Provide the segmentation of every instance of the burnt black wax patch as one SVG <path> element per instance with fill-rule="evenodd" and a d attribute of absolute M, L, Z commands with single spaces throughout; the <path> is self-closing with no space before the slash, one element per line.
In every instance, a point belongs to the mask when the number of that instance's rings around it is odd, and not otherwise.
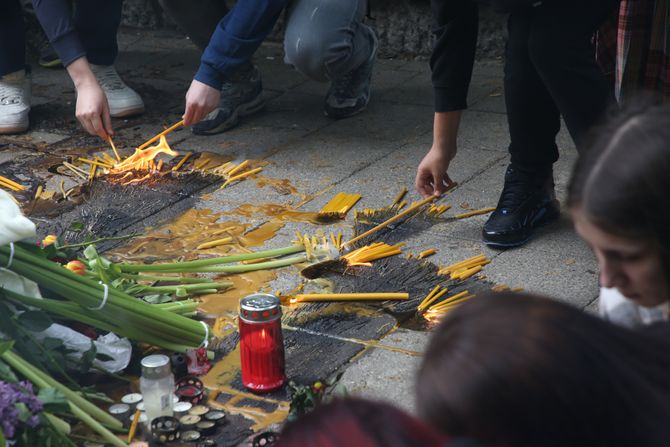
<path fill-rule="evenodd" d="M 70 243 L 82 242 L 85 237 L 105 237 L 121 235 L 143 230 L 147 223 L 146 219 L 153 217 L 163 220 L 170 218 L 191 207 L 201 191 L 205 188 L 221 180 L 217 177 L 188 174 L 175 177 L 169 175 L 158 177 L 148 184 L 122 185 L 108 182 L 103 178 L 97 179 L 83 191 L 83 199 L 75 208 L 66 210 L 59 215 L 56 207 L 56 217 L 53 209 L 39 210 L 30 216 L 37 224 L 39 235 L 54 234 L 61 235 Z M 75 223 L 84 223 L 83 231 L 70 231 Z"/>
<path fill-rule="evenodd" d="M 330 279 L 336 284 L 335 293 L 355 293 L 403 291 L 410 293 L 410 299 L 406 301 L 391 301 L 379 303 L 369 302 L 367 306 L 382 308 L 394 316 L 404 326 L 408 320 L 413 329 L 423 328 L 423 318 L 416 316 L 416 308 L 435 286 L 447 287 L 449 291 L 445 298 L 466 290 L 473 294 L 490 290 L 494 284 L 474 277 L 461 281 L 452 280 L 447 276 L 438 274 L 439 267 L 426 260 L 408 259 L 401 255 L 381 259 L 373 262 L 371 266 L 348 266 L 343 262 L 333 262 L 323 263 L 318 270 L 318 277 Z M 354 244 L 352 250 L 378 241 L 392 245 L 403 242 L 409 238 L 429 229 L 438 222 L 447 222 L 454 219 L 437 217 L 421 210 L 398 222 L 381 230 Z M 354 230 L 356 235 L 361 234 L 392 217 L 397 213 L 397 209 L 390 207 L 377 210 L 366 216 L 360 216 L 356 219 Z"/>

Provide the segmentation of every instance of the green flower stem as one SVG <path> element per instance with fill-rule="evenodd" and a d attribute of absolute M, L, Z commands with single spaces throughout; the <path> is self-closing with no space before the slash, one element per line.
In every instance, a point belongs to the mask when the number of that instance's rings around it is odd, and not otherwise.
<path fill-rule="evenodd" d="M 204 290 L 196 291 L 191 293 L 191 295 L 205 295 L 218 293 L 216 289 L 206 289 Z"/>
<path fill-rule="evenodd" d="M 57 264 L 34 255 L 17 245 L 15 249 L 15 259 L 10 269 L 69 299 L 85 307 L 95 307 L 99 305 L 104 292 L 103 287 L 89 279 L 75 274 Z M 169 329 L 176 336 L 186 343 L 199 345 L 205 334 L 204 328 L 199 322 L 155 308 L 113 288 L 109 288 L 109 295 L 108 302 L 104 309 L 106 316 L 112 316 L 122 321 L 134 320 L 141 327 Z M 8 247 L 0 247 L 0 262 L 8 260 Z"/>
<path fill-rule="evenodd" d="M 54 388 L 63 393 L 68 400 L 72 403 L 83 409 L 97 420 L 111 426 L 122 428 L 122 423 L 101 409 L 89 402 L 78 394 L 61 384 L 47 374 L 36 368 L 11 351 L 8 350 L 0 356 L 15 369 L 40 388 Z"/>
<path fill-rule="evenodd" d="M 307 258 L 305 254 L 299 256 L 252 264 L 237 264 L 230 266 L 223 266 L 219 265 L 213 266 L 205 266 L 190 270 L 176 266 L 171 269 L 162 269 L 161 271 L 174 273 L 187 271 L 198 272 L 224 273 L 233 274 L 278 268 L 306 261 Z"/>
<path fill-rule="evenodd" d="M 107 241 L 111 241 L 124 240 L 132 238 L 139 235 L 139 233 L 120 236 L 105 237 L 96 239 L 91 241 L 73 244 L 66 244 L 61 246 L 56 244 L 56 248 L 60 250 L 63 249 L 69 249 L 82 247 Z"/>
<path fill-rule="evenodd" d="M 203 327 L 193 321 L 155 308 L 151 314 L 142 306 L 152 306 L 148 304 L 141 303 L 130 297 L 126 300 L 116 298 L 113 293 L 114 289 L 110 287 L 108 301 L 104 308 L 98 311 L 102 315 L 107 314 L 113 317 L 112 321 L 122 321 L 126 324 L 136 323 L 140 327 L 160 332 L 163 327 L 172 325 L 171 329 L 175 336 L 183 337 L 184 341 L 189 341 L 198 346 L 205 334 L 197 336 L 180 321 L 171 321 L 172 318 L 179 318 L 196 324 L 200 326 L 199 331 L 203 332 Z M 99 289 L 95 288 L 91 291 L 91 288 L 76 282 L 69 282 L 48 271 L 41 271 L 37 274 L 25 269 L 22 261 L 15 260 L 11 269 L 63 296 L 66 296 L 73 300 L 77 298 L 76 302 L 86 308 L 93 308 L 98 307 L 104 293 L 102 286 L 95 284 Z"/>
<path fill-rule="evenodd" d="M 67 422 L 60 418 L 48 412 L 43 412 L 44 415 L 52 426 L 60 433 L 65 435 L 69 435 L 71 431 L 71 426 Z"/>
<path fill-rule="evenodd" d="M 203 271 L 199 268 L 215 265 L 239 262 L 242 261 L 266 258 L 272 258 L 305 251 L 304 245 L 292 245 L 292 246 L 276 249 L 244 254 L 190 261 L 172 263 L 156 264 L 126 264 L 128 263 L 116 264 L 124 272 L 194 272 Z"/>
<path fill-rule="evenodd" d="M 178 301 L 173 303 L 164 303 L 170 305 L 159 305 L 163 310 L 175 313 L 182 314 L 186 312 L 192 312 L 197 310 L 199 303 L 195 302 L 191 302 L 182 304 Z"/>
<path fill-rule="evenodd" d="M 159 334 L 153 335 L 144 330 L 139 331 L 132 327 L 119 327 L 98 319 L 89 315 L 86 310 L 79 306 L 70 306 L 69 303 L 65 303 L 49 299 L 40 299 L 22 295 L 6 290 L 0 290 L 0 294 L 4 294 L 11 299 L 25 305 L 36 307 L 51 313 L 68 319 L 77 321 L 106 331 L 113 332 L 123 337 L 161 347 L 168 350 L 178 352 L 185 352 L 192 347 L 183 345 L 180 340 L 175 338 L 170 334 Z"/>
<path fill-rule="evenodd" d="M 128 447 L 128 444 L 122 441 L 110 431 L 77 406 L 70 401 L 70 409 L 73 415 L 79 419 L 104 438 L 105 441 L 117 447 Z"/>
<path fill-rule="evenodd" d="M 211 278 L 196 278 L 181 276 L 168 276 L 148 275 L 144 275 L 123 273 L 120 275 L 122 278 L 129 279 L 135 281 L 164 281 L 177 282 L 187 284 L 211 283 L 214 282 Z"/>
<path fill-rule="evenodd" d="M 173 293 L 177 291 L 177 289 L 183 289 L 188 292 L 202 290 L 211 289 L 218 290 L 230 288 L 233 286 L 233 282 L 223 282 L 219 283 L 196 284 L 182 285 L 158 286 L 145 286 L 137 293 L 141 295 L 160 293 Z"/>

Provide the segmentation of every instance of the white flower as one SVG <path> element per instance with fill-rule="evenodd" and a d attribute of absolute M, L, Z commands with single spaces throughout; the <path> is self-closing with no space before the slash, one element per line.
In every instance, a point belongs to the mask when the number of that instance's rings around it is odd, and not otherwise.
<path fill-rule="evenodd" d="M 0 246 L 5 245 L 11 242 L 15 242 L 36 236 L 36 231 L 35 224 L 23 216 L 20 209 L 11 198 L 7 192 L 0 190 Z"/>

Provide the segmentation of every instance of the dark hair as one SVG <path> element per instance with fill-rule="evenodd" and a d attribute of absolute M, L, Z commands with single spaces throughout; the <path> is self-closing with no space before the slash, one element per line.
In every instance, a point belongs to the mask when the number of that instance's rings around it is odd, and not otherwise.
<path fill-rule="evenodd" d="M 636 102 L 608 121 L 606 125 L 598 131 L 593 143 L 580 157 L 575 166 L 568 190 L 568 204 L 570 208 L 580 211 L 588 221 L 607 232 L 621 237 L 648 242 L 659 248 L 666 277 L 670 278 L 670 209 L 667 205 L 670 191 L 670 107 L 650 105 L 646 102 Z"/>
<path fill-rule="evenodd" d="M 565 304 L 544 298 L 509 292 L 479 296 L 449 314 L 436 330 L 430 342 L 418 375 L 417 390 L 417 408 L 422 419 L 449 435 L 469 437 L 483 444 L 518 447 L 571 446 L 666 446 L 670 437 L 670 339 L 668 327 L 652 335 L 619 327 Z"/>
<path fill-rule="evenodd" d="M 445 445 L 446 438 L 423 423 L 400 410 L 387 404 L 355 398 L 348 398 L 334 401 L 319 408 L 286 426 L 281 435 L 276 447 L 341 447 L 345 446 L 366 447 L 439 447 Z"/>

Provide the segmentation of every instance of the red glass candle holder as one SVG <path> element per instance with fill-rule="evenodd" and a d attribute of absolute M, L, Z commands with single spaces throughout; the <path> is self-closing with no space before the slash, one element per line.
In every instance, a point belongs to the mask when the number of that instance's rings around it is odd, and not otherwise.
<path fill-rule="evenodd" d="M 243 298 L 240 304 L 239 325 L 242 382 L 245 387 L 255 392 L 269 392 L 282 387 L 286 379 L 285 370 L 284 346 L 281 325 L 281 307 L 279 299 L 275 295 L 265 294 L 254 294 Z"/>

